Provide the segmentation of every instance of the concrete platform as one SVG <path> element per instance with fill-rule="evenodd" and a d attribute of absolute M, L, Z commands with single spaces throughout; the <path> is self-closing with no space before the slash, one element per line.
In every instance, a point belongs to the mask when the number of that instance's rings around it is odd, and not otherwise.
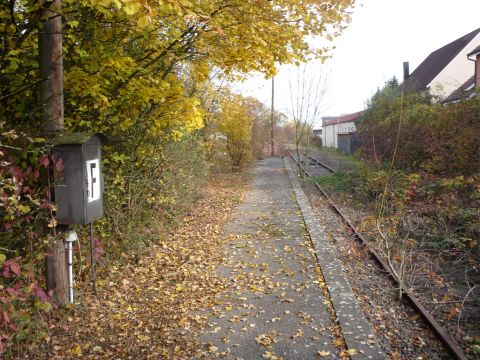
<path fill-rule="evenodd" d="M 334 253 L 319 229 L 315 229 L 315 221 L 309 214 L 305 196 L 293 174 L 289 174 L 282 159 L 266 159 L 257 163 L 254 172 L 255 177 L 245 202 L 236 209 L 233 221 L 224 226 L 223 235 L 228 241 L 225 250 L 226 258 L 218 273 L 231 283 L 231 287 L 219 296 L 212 309 L 205 309 L 201 315 L 207 317 L 208 325 L 206 331 L 199 337 L 203 344 L 204 357 L 209 358 L 218 356 L 230 359 L 316 359 L 321 353 L 324 358 L 337 359 L 340 355 L 335 343 L 339 341 L 338 335 L 334 335 L 332 319 L 327 307 L 331 303 L 322 293 L 317 257 L 326 261 L 322 269 L 330 289 L 330 295 L 340 322 L 344 327 L 344 336 L 348 346 L 357 350 L 356 358 L 386 358 L 371 337 L 370 329 L 334 257 Z"/>
<path fill-rule="evenodd" d="M 337 258 L 335 250 L 322 229 L 319 222 L 312 209 L 297 179 L 290 166 L 289 160 L 285 159 L 285 165 L 288 171 L 291 182 L 309 234 L 312 242 L 314 246 L 316 255 L 321 267 L 329 291 L 336 315 L 342 329 L 344 338 L 349 349 L 356 349 L 355 354 L 351 358 L 358 359 L 383 359 L 386 357 L 377 342 L 373 333 L 371 326 L 366 319 L 354 295 Z"/>

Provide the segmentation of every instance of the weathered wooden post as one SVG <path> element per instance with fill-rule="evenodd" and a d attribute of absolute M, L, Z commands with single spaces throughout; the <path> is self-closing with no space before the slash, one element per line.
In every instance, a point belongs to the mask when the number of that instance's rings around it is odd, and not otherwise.
<path fill-rule="evenodd" d="M 40 75 L 42 80 L 40 90 L 40 96 L 43 112 L 44 128 L 48 136 L 52 137 L 57 133 L 63 131 L 64 127 L 63 75 L 62 46 L 62 31 L 61 0 L 55 0 L 51 2 L 43 2 L 45 9 L 42 18 L 42 25 L 39 31 L 38 39 L 39 41 L 39 55 Z M 46 282 L 48 292 L 53 291 L 57 303 L 63 306 L 67 301 L 67 279 L 65 259 L 65 248 L 62 239 L 56 239 L 52 245 L 52 252 L 46 256 Z"/>
<path fill-rule="evenodd" d="M 61 0 L 55 0 L 52 2 L 44 2 L 45 9 L 42 20 L 42 27 L 39 31 L 39 53 L 40 75 L 43 81 L 41 83 L 41 100 L 43 107 L 44 126 L 47 133 L 52 135 L 64 129 L 63 79 L 62 34 Z"/>

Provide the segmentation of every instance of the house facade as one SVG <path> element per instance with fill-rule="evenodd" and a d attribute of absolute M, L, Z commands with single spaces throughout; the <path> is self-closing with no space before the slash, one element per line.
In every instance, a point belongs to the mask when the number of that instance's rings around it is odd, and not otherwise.
<path fill-rule="evenodd" d="M 470 78 L 463 84 L 449 95 L 444 101 L 445 104 L 453 103 L 458 102 L 462 100 L 467 100 L 475 97 L 480 89 L 480 46 L 474 49 L 474 50 L 467 54 L 467 59 L 474 63 L 469 65 L 473 69 L 472 74 Z"/>
<path fill-rule="evenodd" d="M 322 131 L 322 140 L 323 146 L 341 149 L 345 153 L 350 154 L 354 149 L 353 141 L 356 130 L 356 123 L 362 115 L 364 111 L 357 112 L 336 117 L 327 117 L 323 118 Z"/>
<path fill-rule="evenodd" d="M 440 101 L 444 103 L 451 103 L 476 96 L 480 88 L 480 28 L 479 28 L 434 51 L 409 75 L 408 68 L 408 63 L 404 63 L 404 79 L 403 86 L 408 91 L 421 93 L 433 96 L 433 101 Z M 322 140 L 323 146 L 340 149 L 343 153 L 350 154 L 355 150 L 355 142 L 356 124 L 364 111 L 335 117 L 323 117 Z"/>
<path fill-rule="evenodd" d="M 408 77 L 403 83 L 409 91 L 422 92 L 431 96 L 438 97 L 440 101 L 444 101 L 455 91 L 463 86 L 468 86 L 468 82 L 472 76 L 472 65 L 468 55 L 473 51 L 480 46 L 480 28 L 479 28 L 432 52 Z"/>

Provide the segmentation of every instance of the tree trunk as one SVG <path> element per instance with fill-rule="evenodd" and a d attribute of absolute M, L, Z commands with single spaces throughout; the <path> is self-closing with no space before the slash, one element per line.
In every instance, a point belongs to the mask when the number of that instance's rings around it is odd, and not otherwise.
<path fill-rule="evenodd" d="M 310 132 L 311 131 L 307 130 L 306 146 L 305 151 L 305 169 L 308 170 L 307 168 L 309 164 L 309 155 L 310 137 Z"/>
<path fill-rule="evenodd" d="M 296 150 L 297 158 L 299 166 L 300 176 L 303 180 L 304 177 L 303 170 L 301 156 L 300 152 L 299 143 L 300 142 L 296 141 Z"/>
<path fill-rule="evenodd" d="M 275 155 L 274 135 L 274 77 L 272 77 L 272 90 L 271 109 L 271 130 L 270 128 L 271 134 L 270 132 L 271 140 L 271 157 L 274 157 Z"/>

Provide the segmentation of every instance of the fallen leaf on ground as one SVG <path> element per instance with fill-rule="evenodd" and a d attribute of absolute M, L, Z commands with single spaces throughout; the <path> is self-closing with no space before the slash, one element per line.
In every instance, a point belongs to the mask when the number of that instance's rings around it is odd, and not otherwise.
<path fill-rule="evenodd" d="M 330 355 L 330 351 L 320 350 L 317 354 L 322 357 L 328 356 Z"/>
<path fill-rule="evenodd" d="M 275 338 L 269 333 L 264 333 L 266 334 L 262 334 L 255 338 L 256 342 L 268 348 L 271 348 L 271 345 L 276 342 Z"/>

